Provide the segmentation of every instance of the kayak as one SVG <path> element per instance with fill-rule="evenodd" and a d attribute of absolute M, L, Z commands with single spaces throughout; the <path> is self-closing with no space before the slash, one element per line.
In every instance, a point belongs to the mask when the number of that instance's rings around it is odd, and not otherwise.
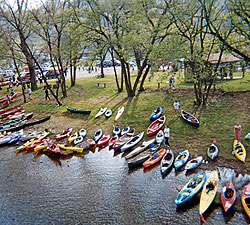
<path fill-rule="evenodd" d="M 188 170 L 194 169 L 198 167 L 201 163 L 203 159 L 203 156 L 200 156 L 196 157 L 197 158 L 191 160 L 186 164 L 185 169 Z"/>
<path fill-rule="evenodd" d="M 32 118 L 33 114 L 34 113 L 29 113 L 18 117 L 14 120 L 9 120 L 2 122 L 0 122 L 0 127 L 2 128 L 14 125 L 25 120 Z"/>
<path fill-rule="evenodd" d="M 142 139 L 144 135 L 144 132 L 142 132 L 132 138 L 121 147 L 121 152 L 123 152 L 133 147 L 139 143 Z"/>
<path fill-rule="evenodd" d="M 115 137 L 110 138 L 109 142 L 108 143 L 109 148 L 110 148 L 115 144 L 118 139 L 118 135 L 113 136 Z"/>
<path fill-rule="evenodd" d="M 82 137 L 84 136 L 78 136 L 74 141 L 74 145 L 76 145 L 82 142 L 84 138 Z"/>
<path fill-rule="evenodd" d="M 246 140 L 250 141 L 250 133 L 249 133 L 245 136 L 245 140 Z"/>
<path fill-rule="evenodd" d="M 241 199 L 242 205 L 249 218 L 250 218 L 250 191 L 247 186 L 245 186 L 241 196 Z"/>
<path fill-rule="evenodd" d="M 86 114 L 90 114 L 91 112 L 91 110 L 79 109 L 78 108 L 66 107 L 69 112 L 73 113 Z"/>
<path fill-rule="evenodd" d="M 175 200 L 176 205 L 177 207 L 187 202 L 192 198 L 200 191 L 204 184 L 206 180 L 206 175 L 204 172 L 200 172 L 191 178 L 187 183 L 181 190 L 178 194 Z"/>
<path fill-rule="evenodd" d="M 163 126 L 165 122 L 166 117 L 164 116 L 163 116 L 159 118 L 150 124 L 147 130 L 147 136 L 151 136 L 157 133 Z"/>
<path fill-rule="evenodd" d="M 131 139 L 132 139 L 135 132 L 135 129 L 134 128 L 132 129 L 127 133 L 119 138 L 113 146 L 114 151 L 116 151 L 120 149 L 123 145 Z"/>
<path fill-rule="evenodd" d="M 6 106 L 6 105 L 10 103 L 6 100 L 5 100 L 1 106 L 2 108 Z M 17 93 L 13 94 L 15 95 L 10 96 L 10 101 L 14 101 L 13 100 L 17 95 Z"/>
<path fill-rule="evenodd" d="M 150 158 L 150 156 L 156 152 L 160 149 L 160 145 L 158 144 L 156 144 L 153 148 L 149 148 L 139 154 L 128 161 L 128 167 L 131 168 L 135 166 L 139 165 L 146 161 L 146 160 Z"/>
<path fill-rule="evenodd" d="M 224 209 L 225 213 L 226 212 L 231 208 L 234 203 L 236 199 L 236 191 L 234 186 L 232 180 L 229 180 L 227 184 L 223 188 L 221 194 L 221 199 L 222 205 Z"/>
<path fill-rule="evenodd" d="M 167 150 L 165 155 L 163 157 L 161 163 L 161 172 L 163 175 L 166 174 L 166 173 L 170 168 L 173 164 L 174 160 L 174 155 L 172 151 L 173 150 Z"/>
<path fill-rule="evenodd" d="M 88 139 L 87 141 L 89 145 L 90 146 L 94 146 L 95 145 L 95 141 L 92 139 Z"/>
<path fill-rule="evenodd" d="M 60 154 L 61 154 L 61 151 L 59 147 L 55 144 L 50 141 L 48 141 L 46 142 L 47 148 L 48 150 L 53 153 Z"/>
<path fill-rule="evenodd" d="M 82 153 L 84 149 L 82 148 L 80 148 L 72 146 L 66 146 L 61 144 L 57 144 L 57 145 L 59 148 L 72 151 Z"/>
<path fill-rule="evenodd" d="M 25 114 L 25 110 L 20 110 L 22 111 L 16 112 L 7 116 L 6 118 L 9 119 L 15 119 L 19 117 L 20 116 L 21 116 Z"/>
<path fill-rule="evenodd" d="M 78 135 L 84 137 L 86 136 L 87 132 L 86 130 L 82 128 L 82 129 L 79 130 Z"/>
<path fill-rule="evenodd" d="M 78 133 L 77 132 L 75 133 L 74 134 L 69 136 L 68 138 L 68 142 L 71 143 L 78 137 Z"/>
<path fill-rule="evenodd" d="M 100 117 L 103 113 L 106 113 L 104 112 L 108 109 L 106 108 L 101 108 L 97 114 L 95 115 L 95 119 L 96 118 Z"/>
<path fill-rule="evenodd" d="M 212 159 L 212 160 L 218 156 L 219 150 L 217 146 L 213 143 L 212 145 L 211 143 L 211 145 L 208 149 L 207 151 L 208 157 Z"/>
<path fill-rule="evenodd" d="M 199 213 L 202 217 L 202 214 L 206 211 L 213 201 L 216 195 L 218 187 L 219 181 L 218 172 L 216 171 L 214 171 L 206 181 L 203 187 L 200 199 L 199 212 Z"/>
<path fill-rule="evenodd" d="M 191 126 L 199 127 L 199 120 L 194 116 L 190 113 L 187 112 L 183 110 L 181 110 L 181 116 L 183 120 L 189 124 L 193 125 Z"/>
<path fill-rule="evenodd" d="M 141 145 L 135 149 L 126 156 L 125 155 L 125 159 L 128 159 L 133 157 L 138 154 L 142 152 L 146 149 L 147 149 L 149 145 L 155 142 L 155 139 L 152 139 L 148 141 L 145 141 L 141 144 L 143 145 Z"/>
<path fill-rule="evenodd" d="M 1 137 L 0 140 L 0 145 L 9 144 L 16 142 L 20 139 L 21 141 L 21 137 L 23 134 L 23 130 L 9 134 L 7 134 Z"/>
<path fill-rule="evenodd" d="M 121 131 L 119 127 L 114 125 L 113 126 L 113 133 L 114 135 L 118 135 Z"/>
<path fill-rule="evenodd" d="M 160 132 L 159 130 L 156 136 L 156 140 L 155 138 L 156 142 L 157 143 L 162 143 L 164 140 L 164 133 L 161 129 Z"/>
<path fill-rule="evenodd" d="M 143 167 L 146 168 L 155 164 L 161 160 L 166 153 L 166 150 L 165 149 L 161 149 L 155 153 L 148 159 L 143 163 Z"/>
<path fill-rule="evenodd" d="M 110 137 L 110 135 L 103 135 L 103 137 L 98 141 L 97 146 L 100 146 L 105 144 L 109 141 Z"/>
<path fill-rule="evenodd" d="M 152 120 L 158 119 L 161 115 L 163 111 L 164 110 L 160 107 L 159 107 L 155 110 L 153 110 L 155 111 L 151 114 L 149 119 Z"/>
<path fill-rule="evenodd" d="M 130 130 L 130 126 L 128 125 L 127 124 L 125 128 L 123 128 L 123 130 L 121 132 L 121 136 L 129 132 Z"/>
<path fill-rule="evenodd" d="M 33 150 L 34 148 L 40 145 L 44 144 L 49 140 L 46 139 L 42 139 L 44 140 L 40 140 L 36 142 L 26 146 L 25 149 L 27 151 Z"/>
<path fill-rule="evenodd" d="M 235 154 L 236 158 L 237 158 L 241 161 L 245 163 L 246 155 L 246 151 L 242 143 L 236 140 L 234 140 L 233 145 L 233 153 Z"/>
<path fill-rule="evenodd" d="M 115 116 L 115 121 L 117 121 L 123 113 L 124 111 L 124 107 L 121 107 L 118 111 L 116 117 Z"/>
<path fill-rule="evenodd" d="M 176 170 L 183 166 L 187 161 L 189 157 L 189 150 L 184 150 L 186 151 L 181 152 L 183 151 L 180 151 L 178 156 L 177 156 L 175 160 L 174 165 L 176 169 Z"/>
<path fill-rule="evenodd" d="M 63 133 L 59 134 L 56 135 L 56 141 L 58 141 L 70 135 L 73 129 L 74 128 L 69 128 L 65 130 L 64 129 Z"/>
<path fill-rule="evenodd" d="M 107 118 L 111 117 L 112 113 L 112 112 L 109 108 L 105 113 L 105 117 Z"/>
<path fill-rule="evenodd" d="M 102 129 L 100 129 L 96 131 L 93 138 L 95 142 L 99 142 L 97 141 L 102 137 L 103 133 Z"/>
<path fill-rule="evenodd" d="M 0 118 L 2 118 L 7 117 L 7 116 L 15 113 L 22 110 L 23 109 L 22 105 L 18 105 L 18 106 L 11 108 L 3 110 L 0 110 Z"/>

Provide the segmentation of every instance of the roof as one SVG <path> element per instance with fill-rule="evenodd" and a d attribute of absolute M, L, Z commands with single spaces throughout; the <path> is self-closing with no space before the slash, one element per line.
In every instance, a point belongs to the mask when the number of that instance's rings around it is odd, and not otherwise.
<path fill-rule="evenodd" d="M 230 53 L 224 53 L 222 54 L 221 63 L 228 63 L 241 61 L 242 59 L 233 55 Z M 209 62 L 212 64 L 216 64 L 218 61 L 220 54 L 221 53 L 213 53 L 211 54 L 210 55 L 208 61 Z"/>

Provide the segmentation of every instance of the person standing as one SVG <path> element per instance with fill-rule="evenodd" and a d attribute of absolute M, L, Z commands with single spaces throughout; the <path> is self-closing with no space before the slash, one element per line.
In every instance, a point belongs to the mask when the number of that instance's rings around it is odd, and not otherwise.
<path fill-rule="evenodd" d="M 165 144 L 165 146 L 170 147 L 170 128 L 168 126 L 167 124 L 164 130 Z"/>
<path fill-rule="evenodd" d="M 235 139 L 240 142 L 241 141 L 241 137 L 239 136 L 241 136 L 241 132 L 242 128 L 240 124 L 237 122 L 236 121 L 236 125 L 234 127 L 234 131 Z"/>
<path fill-rule="evenodd" d="M 45 100 L 49 99 L 50 100 L 48 89 L 49 88 L 45 88 Z"/>
<path fill-rule="evenodd" d="M 175 113 L 177 118 L 177 116 L 179 111 L 180 103 L 176 100 L 175 100 L 173 105 L 174 107 Z"/>
<path fill-rule="evenodd" d="M 31 99 L 31 95 L 32 91 L 31 92 L 30 86 L 27 91 L 28 95 L 29 95 L 29 99 Z"/>

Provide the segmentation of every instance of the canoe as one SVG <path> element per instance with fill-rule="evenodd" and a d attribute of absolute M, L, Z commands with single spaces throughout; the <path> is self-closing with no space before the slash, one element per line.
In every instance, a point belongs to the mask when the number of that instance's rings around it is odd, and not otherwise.
<path fill-rule="evenodd" d="M 250 141 L 250 133 L 249 133 L 245 136 L 245 140 L 246 140 Z"/>
<path fill-rule="evenodd" d="M 74 140 L 73 144 L 74 142 L 74 145 L 76 145 L 80 143 L 84 140 L 83 136 L 79 136 Z"/>
<path fill-rule="evenodd" d="M 189 150 L 184 150 L 186 151 L 180 151 L 178 156 L 177 156 L 175 160 L 174 165 L 176 169 L 176 170 L 183 166 L 187 161 L 189 157 Z"/>
<path fill-rule="evenodd" d="M 9 104 L 7 100 L 5 98 L 5 100 L 1 106 L 2 108 L 6 106 L 8 104 Z M 17 93 L 13 94 L 15 95 L 10 96 L 10 101 L 13 101 L 14 99 L 17 95 Z"/>
<path fill-rule="evenodd" d="M 202 214 L 206 211 L 213 201 L 216 195 L 218 187 L 219 181 L 218 172 L 216 171 L 214 171 L 206 181 L 203 186 L 202 193 L 201 193 L 199 209 L 199 213 L 202 217 Z"/>
<path fill-rule="evenodd" d="M 48 116 L 45 116 L 39 119 L 33 119 L 29 121 L 28 120 L 25 124 L 25 127 L 33 126 L 47 121 L 50 120 L 51 116 L 50 115 L 46 115 Z"/>
<path fill-rule="evenodd" d="M 101 108 L 97 114 L 96 113 L 95 118 L 97 118 L 101 116 L 103 114 L 104 114 L 107 109 L 108 108 Z"/>
<path fill-rule="evenodd" d="M 19 117 L 20 116 L 21 116 L 25 114 L 25 110 L 20 110 L 22 111 L 16 112 L 7 116 L 6 118 L 9 119 L 15 119 Z"/>
<path fill-rule="evenodd" d="M 103 133 L 102 129 L 100 129 L 96 131 L 93 138 L 95 142 L 99 142 L 97 141 L 102 137 Z"/>
<path fill-rule="evenodd" d="M 245 186 L 241 196 L 241 199 L 242 205 L 249 218 L 250 218 L 250 191 L 247 186 Z"/>
<path fill-rule="evenodd" d="M 60 134 L 57 134 L 56 137 L 56 141 L 58 141 L 70 135 L 73 129 L 74 128 L 69 128 L 65 130 Z"/>
<path fill-rule="evenodd" d="M 121 131 L 119 127 L 114 125 L 113 126 L 113 134 L 116 135 L 120 134 Z"/>
<path fill-rule="evenodd" d="M 115 116 L 115 121 L 117 121 L 123 113 L 124 111 L 124 107 L 121 107 L 118 111 L 116 117 Z"/>
<path fill-rule="evenodd" d="M 157 143 L 162 143 L 164 140 L 164 133 L 161 129 L 160 132 L 159 130 L 156 136 L 156 140 L 155 138 L 156 142 Z"/>
<path fill-rule="evenodd" d="M 155 153 L 148 159 L 143 163 L 143 167 L 146 168 L 155 164 L 161 160 L 166 153 L 166 149 L 161 149 Z"/>
<path fill-rule="evenodd" d="M 69 136 L 68 138 L 68 142 L 71 143 L 78 137 L 78 133 L 76 131 L 74 134 Z"/>
<path fill-rule="evenodd" d="M 181 190 L 178 194 L 175 200 L 176 205 L 177 207 L 187 202 L 192 198 L 200 191 L 204 184 L 206 180 L 206 175 L 204 172 L 200 172 L 191 178 L 187 183 Z"/>
<path fill-rule="evenodd" d="M 191 126 L 199 127 L 199 121 L 196 117 L 189 113 L 183 110 L 181 110 L 181 116 L 183 120 L 189 124 L 193 125 Z"/>
<path fill-rule="evenodd" d="M 157 133 L 163 126 L 165 122 L 166 117 L 164 116 L 163 116 L 159 118 L 150 124 L 147 130 L 147 136 L 151 136 Z"/>
<path fill-rule="evenodd" d="M 2 118 L 7 117 L 7 116 L 15 113 L 23 109 L 22 105 L 18 105 L 18 106 L 11 108 L 3 110 L 0 110 L 0 118 Z"/>
<path fill-rule="evenodd" d="M 113 136 L 115 137 L 110 138 L 109 142 L 108 143 L 109 148 L 110 148 L 115 144 L 118 139 L 118 135 Z"/>
<path fill-rule="evenodd" d="M 82 128 L 82 129 L 79 130 L 78 135 L 84 137 L 86 136 L 87 132 L 86 130 Z"/>
<path fill-rule="evenodd" d="M 227 184 L 223 188 L 221 194 L 221 202 L 225 212 L 226 212 L 231 208 L 234 203 L 236 199 L 236 191 L 234 186 L 232 180 L 229 180 Z"/>
<path fill-rule="evenodd" d="M 149 148 L 139 154 L 128 161 L 128 167 L 131 168 L 135 166 L 137 166 L 141 164 L 146 161 L 146 160 L 150 158 L 150 156 L 156 152 L 160 149 L 160 145 L 158 144 L 156 144 L 153 148 Z"/>
<path fill-rule="evenodd" d="M 91 110 L 79 109 L 78 108 L 66 107 L 68 111 L 72 113 L 85 114 L 90 114 L 91 112 Z"/>
<path fill-rule="evenodd" d="M 134 128 L 132 129 L 127 133 L 119 138 L 113 146 L 114 151 L 116 151 L 120 150 L 121 147 L 127 142 L 131 139 L 132 139 L 135 132 L 135 129 Z"/>
<path fill-rule="evenodd" d="M 212 145 L 211 143 L 211 145 L 208 149 L 207 151 L 208 157 L 212 159 L 212 160 L 216 158 L 218 156 L 219 150 L 217 146 L 213 143 Z"/>
<path fill-rule="evenodd" d="M 125 159 L 128 159 L 133 157 L 137 155 L 147 149 L 149 145 L 155 142 L 155 139 L 152 139 L 148 141 L 145 141 L 138 147 L 131 152 L 126 156 L 125 155 Z"/>
<path fill-rule="evenodd" d="M 66 146 L 61 144 L 57 144 L 57 145 L 59 148 L 72 151 L 82 153 L 84 149 L 82 148 L 80 148 L 72 146 Z"/>
<path fill-rule="evenodd" d="M 103 135 L 101 139 L 98 141 L 97 146 L 101 146 L 107 143 L 108 143 L 109 139 L 110 139 L 110 135 Z"/>
<path fill-rule="evenodd" d="M 123 152 L 133 147 L 139 143 L 142 139 L 144 135 L 144 132 L 142 132 L 132 138 L 121 147 L 121 152 Z"/>
<path fill-rule="evenodd" d="M 121 132 L 121 136 L 129 132 L 130 130 L 130 126 L 127 124 L 125 128 L 123 128 Z"/>
<path fill-rule="evenodd" d="M 237 158 L 241 161 L 245 163 L 246 155 L 246 151 L 242 143 L 236 140 L 234 140 L 233 147 L 233 153 L 235 154 L 236 158 Z"/>
<path fill-rule="evenodd" d="M 94 146 L 95 145 L 95 141 L 92 139 L 87 139 L 87 141 L 89 145 L 90 146 Z"/>
<path fill-rule="evenodd" d="M 197 168 L 201 163 L 203 159 L 203 156 L 199 156 L 193 159 L 188 162 L 187 163 L 185 167 L 185 170 L 191 170 Z"/>
<path fill-rule="evenodd" d="M 161 172 L 163 175 L 167 173 L 166 172 L 170 169 L 173 164 L 174 160 L 174 155 L 172 151 L 173 150 L 167 150 L 165 155 L 163 157 L 161 161 Z"/>
<path fill-rule="evenodd" d="M 109 108 L 105 113 L 105 117 L 107 118 L 111 117 L 112 113 L 112 112 Z"/>
<path fill-rule="evenodd" d="M 155 110 L 153 110 L 155 111 L 151 114 L 149 119 L 152 121 L 159 118 L 161 115 L 163 111 L 164 110 L 160 107 L 159 107 Z"/>

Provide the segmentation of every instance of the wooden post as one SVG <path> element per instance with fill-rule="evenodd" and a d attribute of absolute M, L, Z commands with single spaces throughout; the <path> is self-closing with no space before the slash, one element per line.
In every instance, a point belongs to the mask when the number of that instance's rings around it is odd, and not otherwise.
<path fill-rule="evenodd" d="M 160 87 L 160 83 L 158 83 L 158 90 Z"/>
<path fill-rule="evenodd" d="M 97 84 L 98 88 L 99 86 L 99 81 Z"/>
<path fill-rule="evenodd" d="M 106 88 L 106 83 L 104 83 L 104 88 Z"/>

